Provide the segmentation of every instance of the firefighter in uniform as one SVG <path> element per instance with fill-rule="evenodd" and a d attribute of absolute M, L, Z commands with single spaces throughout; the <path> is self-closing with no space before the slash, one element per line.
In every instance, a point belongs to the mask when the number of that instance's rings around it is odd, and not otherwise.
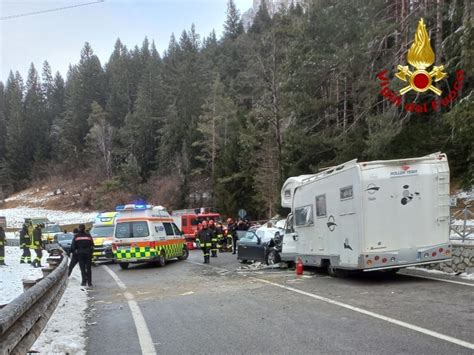
<path fill-rule="evenodd" d="M 44 226 L 41 224 L 37 224 L 33 230 L 33 236 L 32 240 L 31 247 L 35 251 L 36 255 L 33 261 L 32 266 L 36 268 L 41 267 L 42 249 L 42 233 L 41 228 Z"/>
<path fill-rule="evenodd" d="M 23 253 L 20 260 L 20 263 L 31 263 L 31 253 L 29 247 L 31 243 L 31 237 L 28 233 L 28 228 L 26 224 L 23 224 L 23 227 L 21 231 L 19 236 L 20 240 L 20 247 L 23 251 Z"/>
<path fill-rule="evenodd" d="M 224 230 L 221 223 L 219 221 L 216 225 L 215 231 L 217 238 L 217 248 L 222 252 L 226 250 L 226 240 L 224 237 Z"/>
<path fill-rule="evenodd" d="M 236 225 L 233 222 L 231 218 L 228 218 L 227 223 L 228 223 L 227 230 L 227 235 L 232 237 L 232 246 L 233 244 L 232 250 L 232 254 L 236 254 L 237 250 L 237 242 L 238 238 Z"/>
<path fill-rule="evenodd" d="M 5 262 L 5 249 L 6 237 L 5 232 L 2 225 L 1 227 L 0 225 L 0 266 L 6 265 Z"/>
<path fill-rule="evenodd" d="M 211 257 L 217 257 L 218 247 L 218 238 L 214 220 L 210 220 L 209 223 L 209 229 L 212 233 L 211 244 Z"/>
<path fill-rule="evenodd" d="M 196 241 L 198 246 L 202 249 L 204 257 L 204 263 L 209 263 L 209 259 L 210 257 L 209 252 L 211 248 L 212 244 L 212 233 L 208 227 L 208 222 L 204 220 L 203 222 L 202 220 L 202 229 L 198 232 L 197 239 Z"/>
<path fill-rule="evenodd" d="M 94 245 L 93 239 L 91 235 L 85 230 L 85 224 L 80 224 L 78 228 L 78 233 L 74 237 L 71 244 L 71 253 L 76 254 L 81 269 L 82 281 L 81 286 L 88 286 L 92 286 L 92 261 Z"/>

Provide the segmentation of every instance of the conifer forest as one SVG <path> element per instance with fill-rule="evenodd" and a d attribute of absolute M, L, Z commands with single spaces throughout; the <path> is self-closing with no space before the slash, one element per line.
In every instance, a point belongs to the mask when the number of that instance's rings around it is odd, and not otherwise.
<path fill-rule="evenodd" d="M 417 157 L 440 151 L 446 153 L 450 162 L 451 180 L 458 187 L 474 186 L 474 26 L 471 0 L 318 0 L 298 2 L 271 12 L 263 2 L 250 24 L 244 26 L 241 14 L 230 0 L 223 32 L 201 33 L 191 24 L 182 33 L 171 34 L 167 50 L 160 54 L 149 38 L 129 49 L 118 39 L 112 44 L 108 62 L 100 62 L 89 42 L 85 44 L 65 78 L 45 61 L 40 68 L 32 64 L 25 79 L 13 67 L 5 83 L 0 82 L 0 185 L 17 191 L 52 177 L 88 183 L 92 188 L 82 202 L 84 208 L 106 209 L 133 198 L 141 198 L 173 209 L 214 205 L 222 214 L 233 215 L 242 207 L 255 219 L 269 217 L 279 212 L 280 188 L 287 177 L 314 173 L 323 168 L 356 159 L 360 161 Z M 447 75 L 435 85 L 444 92 L 441 96 L 429 91 L 421 95 L 411 91 L 396 105 L 383 87 L 383 82 L 390 82 L 390 90 L 395 93 L 405 85 L 395 77 L 398 65 L 407 65 L 407 53 L 413 41 L 420 18 L 424 19 L 438 66 L 442 64 Z M 442 99 L 452 92 L 451 100 L 420 113 L 408 105 Z M 462 83 L 455 83 L 461 71 Z"/>

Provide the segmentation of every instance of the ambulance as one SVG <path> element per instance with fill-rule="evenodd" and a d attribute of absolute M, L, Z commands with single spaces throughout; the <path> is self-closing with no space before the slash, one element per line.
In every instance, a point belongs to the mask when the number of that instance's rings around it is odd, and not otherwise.
<path fill-rule="evenodd" d="M 94 240 L 94 248 L 93 255 L 94 261 L 99 260 L 113 260 L 112 245 L 113 239 L 114 225 L 118 212 L 102 212 L 97 215 L 94 222 L 90 233 Z"/>
<path fill-rule="evenodd" d="M 167 260 L 173 259 L 184 260 L 188 258 L 189 252 L 186 246 L 185 238 L 165 208 L 161 206 L 155 206 L 140 204 L 129 204 L 122 206 L 117 206 L 116 210 L 120 213 L 116 220 L 112 247 L 114 259 L 119 264 L 122 269 L 127 269 L 130 263 L 145 263 L 149 262 L 164 266 Z"/>

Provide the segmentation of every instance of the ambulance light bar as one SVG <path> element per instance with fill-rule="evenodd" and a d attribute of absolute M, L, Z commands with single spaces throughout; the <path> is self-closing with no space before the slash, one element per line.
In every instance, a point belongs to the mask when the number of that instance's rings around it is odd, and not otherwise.
<path fill-rule="evenodd" d="M 125 205 L 120 205 L 116 206 L 116 211 L 127 211 L 142 210 L 151 209 L 152 207 L 151 205 L 141 204 L 129 204 Z"/>

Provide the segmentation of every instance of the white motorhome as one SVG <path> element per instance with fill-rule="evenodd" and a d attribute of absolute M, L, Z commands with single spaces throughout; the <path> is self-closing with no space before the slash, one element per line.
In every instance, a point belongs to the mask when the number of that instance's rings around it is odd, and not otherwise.
<path fill-rule="evenodd" d="M 326 267 L 332 275 L 341 270 L 358 270 L 369 271 L 387 269 L 397 270 L 402 267 L 446 261 L 451 258 L 451 246 L 449 242 L 449 169 L 446 154 L 436 153 L 424 157 L 407 159 L 365 162 L 350 161 L 315 174 L 289 178 L 284 184 L 281 193 L 282 207 L 292 208 L 287 220 L 281 255 L 282 260 L 293 261 L 300 257 L 304 265 Z"/>

